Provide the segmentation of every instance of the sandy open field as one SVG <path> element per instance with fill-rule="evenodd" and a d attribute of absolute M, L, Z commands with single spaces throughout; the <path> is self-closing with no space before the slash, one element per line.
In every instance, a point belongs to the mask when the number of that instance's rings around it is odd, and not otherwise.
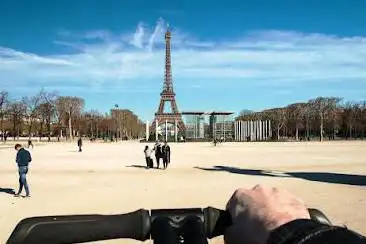
<path fill-rule="evenodd" d="M 44 215 L 83 214 L 110 214 L 127 212 L 142 208 L 169 208 L 214 206 L 222 209 L 234 190 L 239 187 L 252 187 L 256 184 L 284 187 L 298 195 L 306 201 L 309 207 L 315 207 L 323 210 L 334 223 L 346 225 L 366 235 L 366 142 L 360 142 L 286 143 L 227 143 L 214 147 L 209 143 L 195 143 L 171 144 L 172 155 L 170 168 L 166 170 L 147 170 L 141 167 L 145 165 L 143 150 L 144 145 L 136 142 L 125 142 L 110 144 L 85 142 L 83 153 L 78 153 L 75 144 L 64 143 L 44 145 L 37 145 L 32 151 L 33 160 L 28 176 L 32 197 L 27 199 L 23 198 L 14 198 L 10 193 L 11 189 L 17 190 L 18 178 L 15 160 L 15 151 L 12 145 L 0 147 L 0 244 L 5 242 L 18 221 L 26 217 Z M 135 243 L 127 240 L 115 240 L 102 243 Z M 211 243 L 222 242 L 219 238 Z"/>

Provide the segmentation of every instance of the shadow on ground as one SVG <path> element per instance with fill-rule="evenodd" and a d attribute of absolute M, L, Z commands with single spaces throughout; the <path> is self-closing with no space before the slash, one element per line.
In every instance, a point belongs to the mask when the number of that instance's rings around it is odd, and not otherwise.
<path fill-rule="evenodd" d="M 141 168 L 146 169 L 146 166 L 140 165 L 129 165 L 125 167 L 137 168 Z"/>
<path fill-rule="evenodd" d="M 147 169 L 147 167 L 143 165 L 129 165 L 125 167 L 134 168 Z M 154 170 L 164 170 L 161 164 L 159 168 L 159 169 L 156 168 L 156 166 L 152 168 L 149 168 L 149 170 L 156 169 Z"/>
<path fill-rule="evenodd" d="M 311 181 L 315 181 L 329 183 L 351 185 L 362 186 L 366 186 L 366 175 L 358 175 L 337 173 L 321 172 L 286 172 L 267 170 L 243 169 L 234 167 L 222 166 L 215 166 L 212 168 L 208 168 L 194 167 L 197 169 L 208 171 L 225 171 L 231 173 L 237 174 L 257 176 L 278 177 L 292 177 L 299 178 Z"/>
<path fill-rule="evenodd" d="M 14 195 L 15 193 L 14 189 L 10 188 L 4 188 L 0 187 L 0 193 L 4 193 Z"/>

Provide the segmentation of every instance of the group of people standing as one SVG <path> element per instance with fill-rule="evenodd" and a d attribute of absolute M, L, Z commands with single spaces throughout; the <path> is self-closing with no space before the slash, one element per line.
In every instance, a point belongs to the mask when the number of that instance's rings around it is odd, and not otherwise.
<path fill-rule="evenodd" d="M 147 168 L 153 168 L 153 160 L 151 156 L 154 151 L 156 163 L 156 168 L 158 168 L 159 170 L 160 164 L 160 159 L 162 159 L 163 163 L 163 169 L 166 169 L 168 165 L 170 162 L 170 156 L 171 152 L 170 147 L 165 140 L 164 145 L 161 145 L 159 141 L 156 141 L 155 145 L 151 150 L 148 145 L 146 145 L 144 150 Z"/>

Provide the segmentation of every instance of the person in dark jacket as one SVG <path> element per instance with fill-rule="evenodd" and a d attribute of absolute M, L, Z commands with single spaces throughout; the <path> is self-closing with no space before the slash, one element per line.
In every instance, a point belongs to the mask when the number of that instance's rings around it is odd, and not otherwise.
<path fill-rule="evenodd" d="M 29 187 L 27 181 L 26 176 L 28 172 L 28 168 L 29 164 L 32 160 L 30 152 L 24 149 L 20 144 L 15 144 L 15 149 L 17 152 L 16 158 L 16 162 L 18 166 L 19 180 L 19 187 L 18 191 L 14 196 L 19 197 L 23 189 L 23 187 L 25 188 L 26 196 L 24 197 L 30 197 Z"/>
<path fill-rule="evenodd" d="M 258 185 L 251 189 L 240 188 L 236 190 L 228 202 L 225 209 L 231 214 L 232 225 L 225 230 L 224 240 L 226 244 L 366 244 L 366 237 L 344 227 L 322 224 L 310 219 L 309 213 L 303 201 L 283 189 L 266 187 Z"/>
<path fill-rule="evenodd" d="M 155 152 L 155 157 L 157 165 L 157 169 L 159 169 L 160 161 L 160 160 L 162 157 L 162 149 L 161 145 L 159 141 L 156 141 L 155 146 L 154 144 L 154 149 L 153 149 Z"/>
<path fill-rule="evenodd" d="M 167 141 L 165 141 L 163 147 L 162 145 L 162 150 L 163 166 L 165 170 L 170 162 L 170 147 L 167 143 Z"/>
<path fill-rule="evenodd" d="M 80 136 L 77 142 L 77 143 L 79 150 L 77 151 L 82 152 L 82 140 Z"/>

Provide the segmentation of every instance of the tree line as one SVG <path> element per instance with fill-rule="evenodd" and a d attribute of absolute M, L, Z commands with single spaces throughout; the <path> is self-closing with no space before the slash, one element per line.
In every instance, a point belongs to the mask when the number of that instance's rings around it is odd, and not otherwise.
<path fill-rule="evenodd" d="M 130 109 L 120 109 L 117 105 L 107 113 L 102 113 L 94 109 L 86 111 L 84 98 L 74 96 L 59 96 L 56 91 L 48 92 L 43 89 L 36 94 L 29 96 L 25 96 L 20 99 L 11 99 L 7 91 L 0 91 L 0 137 L 3 141 L 8 135 L 15 139 L 24 136 L 32 137 L 37 136 L 41 139 L 46 136 L 50 142 L 51 137 L 62 138 L 70 140 L 77 136 L 84 136 L 92 138 L 101 138 L 110 140 L 140 138 L 145 135 L 145 125 Z M 339 139 L 364 138 L 366 129 L 366 101 L 346 101 L 338 97 L 320 97 L 301 103 L 293 103 L 284 107 L 268 109 L 258 112 L 243 110 L 235 120 L 272 120 L 272 135 L 274 140 L 284 140 L 293 138 L 297 140 L 308 140 L 318 137 L 321 141 L 325 138 L 330 140 Z"/>
<path fill-rule="evenodd" d="M 40 138 L 47 137 L 49 142 L 52 137 L 57 137 L 58 142 L 62 137 L 71 140 L 78 136 L 86 136 L 94 139 L 99 138 L 114 140 L 121 139 L 129 139 L 141 137 L 145 131 L 145 126 L 131 110 L 125 109 L 119 109 L 117 105 L 108 113 L 102 113 L 94 109 L 85 111 L 85 101 L 83 98 L 74 96 L 59 96 L 56 91 L 48 92 L 43 89 L 36 94 L 29 96 L 25 96 L 20 99 L 11 99 L 7 91 L 0 91 L 0 139 L 5 141 L 7 137 L 19 138 L 21 136 L 27 136 L 30 138 L 36 136 Z"/>
<path fill-rule="evenodd" d="M 364 138 L 366 129 L 366 101 L 345 101 L 341 98 L 337 97 L 317 97 L 306 102 L 290 104 L 284 107 L 268 109 L 258 112 L 253 112 L 246 110 L 242 111 L 236 120 L 272 120 L 272 135 L 274 140 L 284 140 L 293 138 L 296 140 L 310 140 L 317 137 L 321 142 L 325 139 L 333 140 L 338 139 Z"/>

